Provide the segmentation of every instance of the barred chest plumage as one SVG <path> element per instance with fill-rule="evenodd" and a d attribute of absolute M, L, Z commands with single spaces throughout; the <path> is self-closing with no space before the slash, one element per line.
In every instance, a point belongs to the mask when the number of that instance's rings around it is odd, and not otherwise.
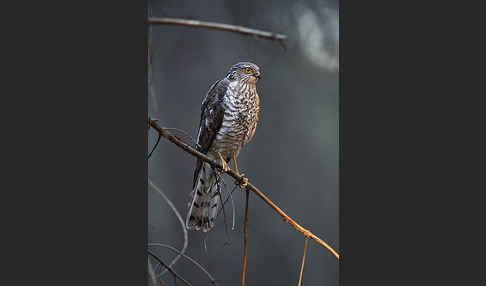
<path fill-rule="evenodd" d="M 211 151 L 215 152 L 219 152 L 226 158 L 232 157 L 233 152 L 237 154 L 244 145 L 251 141 L 255 132 L 256 126 L 258 122 L 259 104 L 259 98 L 256 89 L 256 84 L 245 81 L 235 81 L 229 84 L 227 91 L 224 97 L 223 103 L 225 112 L 221 127 L 217 133 Z"/>

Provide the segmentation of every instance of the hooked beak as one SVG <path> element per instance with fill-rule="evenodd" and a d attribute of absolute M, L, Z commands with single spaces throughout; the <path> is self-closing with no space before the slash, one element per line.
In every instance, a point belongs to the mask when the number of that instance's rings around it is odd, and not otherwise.
<path fill-rule="evenodd" d="M 261 74 L 259 72 L 255 74 L 255 76 L 257 79 L 261 79 Z"/>

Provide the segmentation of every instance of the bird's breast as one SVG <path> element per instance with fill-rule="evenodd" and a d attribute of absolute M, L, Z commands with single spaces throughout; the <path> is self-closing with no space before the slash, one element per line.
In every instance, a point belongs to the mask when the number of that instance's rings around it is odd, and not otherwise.
<path fill-rule="evenodd" d="M 259 99 L 256 90 L 255 85 L 245 84 L 247 85 L 230 85 L 225 95 L 223 102 L 225 111 L 221 127 L 216 135 L 214 147 L 215 151 L 230 154 L 229 157 L 234 152 L 238 153 L 241 147 L 250 141 L 254 134 L 258 120 L 259 104 Z"/>

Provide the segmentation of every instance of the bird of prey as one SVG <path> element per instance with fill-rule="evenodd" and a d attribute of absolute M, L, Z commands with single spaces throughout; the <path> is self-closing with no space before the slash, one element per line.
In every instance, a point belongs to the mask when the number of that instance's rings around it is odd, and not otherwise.
<path fill-rule="evenodd" d="M 260 69 L 256 64 L 248 62 L 240 62 L 231 67 L 225 78 L 217 81 L 211 86 L 202 103 L 200 121 L 196 147 L 197 150 L 216 160 L 220 159 L 224 169 L 222 173 L 227 172 L 229 168 L 227 163 L 232 158 L 235 172 L 239 174 L 236 159 L 242 147 L 252 139 L 258 122 L 259 106 L 259 99 L 256 88 L 256 83 L 260 76 Z M 218 177 L 216 171 L 209 164 L 198 159 L 194 173 L 193 184 L 192 201 L 189 205 L 189 210 L 186 220 L 186 227 L 190 230 L 201 230 L 206 233 L 213 228 L 218 212 L 218 207 L 221 202 L 220 192 L 218 188 Z M 248 179 L 243 178 L 242 188 L 246 187 Z"/>

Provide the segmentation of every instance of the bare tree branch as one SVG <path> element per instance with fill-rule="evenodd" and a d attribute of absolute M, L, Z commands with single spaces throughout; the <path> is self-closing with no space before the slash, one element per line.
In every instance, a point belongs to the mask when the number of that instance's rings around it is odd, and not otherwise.
<path fill-rule="evenodd" d="M 326 243 L 321 239 L 308 230 L 301 226 L 286 214 L 275 204 L 269 199 L 257 188 L 249 182 L 246 187 L 257 195 L 263 200 L 283 218 L 287 222 L 292 225 L 295 229 L 307 236 L 311 238 L 318 243 L 326 248 L 338 259 L 340 258 L 339 254 Z M 148 124 L 153 128 L 159 132 L 163 137 L 188 153 L 192 155 L 197 157 L 203 161 L 220 170 L 223 170 L 221 163 L 212 159 L 206 155 L 199 152 L 193 148 L 189 146 L 180 140 L 175 136 L 171 134 L 159 126 L 156 122 L 149 118 L 148 119 Z M 244 177 L 237 174 L 232 170 L 230 170 L 226 173 L 235 179 L 240 183 L 242 183 Z"/>
<path fill-rule="evenodd" d="M 181 225 L 183 231 L 184 237 L 184 242 L 183 247 L 181 251 L 173 260 L 169 265 L 169 267 L 173 267 L 173 266 L 180 258 L 183 255 L 187 248 L 188 244 L 188 236 L 187 229 L 186 229 L 184 221 L 181 216 L 174 204 L 170 201 L 168 197 L 163 193 L 161 189 L 156 186 L 149 178 L 148 181 L 152 188 L 158 192 L 163 198 L 173 211 L 177 217 Z M 159 276 L 160 277 L 165 274 L 168 270 L 164 270 Z"/>
<path fill-rule="evenodd" d="M 191 262 L 203 271 L 208 277 L 211 281 L 212 284 L 217 286 L 219 285 L 213 276 L 202 266 L 196 261 L 189 256 L 185 254 L 182 254 L 182 256 Z M 158 246 L 163 247 L 169 249 L 178 254 L 181 254 L 181 252 L 175 248 L 169 245 L 160 243 L 150 243 L 147 245 L 152 246 Z"/>
<path fill-rule="evenodd" d="M 248 35 L 250 35 L 258 37 L 272 40 L 277 41 L 282 45 L 284 45 L 284 41 L 288 39 L 286 35 L 271 32 L 253 29 L 245 27 L 219 23 L 194 20 L 171 18 L 161 18 L 149 17 L 148 22 L 150 24 L 180 25 L 185 26 L 200 28 L 206 28 L 227 31 Z"/>

